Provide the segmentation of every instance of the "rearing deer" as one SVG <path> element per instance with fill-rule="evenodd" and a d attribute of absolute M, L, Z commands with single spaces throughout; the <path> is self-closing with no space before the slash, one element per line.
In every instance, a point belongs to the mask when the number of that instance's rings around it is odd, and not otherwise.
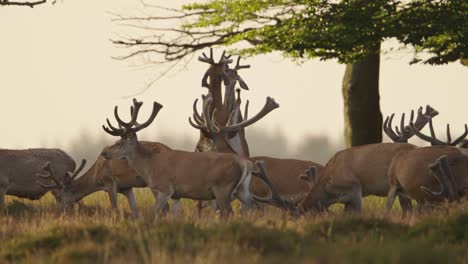
<path fill-rule="evenodd" d="M 309 190 L 308 184 L 297 177 L 311 166 L 315 166 L 319 170 L 322 166 L 319 164 L 309 161 L 290 159 L 281 159 L 262 156 L 254 157 L 245 156 L 248 151 L 237 151 L 231 148 L 227 148 L 220 150 L 215 147 L 221 145 L 229 140 L 233 141 L 245 128 L 257 122 L 266 115 L 263 109 L 254 117 L 249 120 L 247 116 L 249 104 L 245 105 L 244 117 L 242 117 L 240 110 L 241 103 L 239 89 L 235 107 L 231 112 L 229 119 L 225 124 L 220 124 L 215 121 L 216 111 L 211 116 L 204 113 L 210 113 L 211 102 L 210 95 L 202 96 L 203 104 L 203 114 L 199 113 L 196 106 L 199 99 L 195 100 L 193 107 L 193 120 L 189 117 L 189 122 L 194 128 L 198 129 L 208 138 L 213 141 L 212 151 L 234 153 L 243 157 L 247 158 L 254 163 L 261 160 L 265 163 L 265 172 L 277 188 L 279 193 L 283 199 L 294 202 L 303 198 Z M 269 190 L 260 179 L 253 178 L 251 184 L 251 190 L 253 194 L 264 197 L 268 194 Z M 271 104 L 270 108 L 276 108 L 274 101 L 269 96 L 264 108 Z"/>
<path fill-rule="evenodd" d="M 131 110 L 131 122 L 125 122 L 119 117 L 116 105 L 114 112 L 119 128 L 115 127 L 107 120 L 108 127 L 103 126 L 104 131 L 111 135 L 121 137 L 118 141 L 101 154 L 105 159 L 126 159 L 131 167 L 136 170 L 138 174 L 142 176 L 156 198 L 156 209 L 159 214 L 170 198 L 186 198 L 198 200 L 209 200 L 216 199 L 217 204 L 224 216 L 229 215 L 232 211 L 230 204 L 233 197 L 238 198 L 246 208 L 251 208 L 254 204 L 254 200 L 249 190 L 250 179 L 252 174 L 253 164 L 249 161 L 233 154 L 205 152 L 190 152 L 174 150 L 163 152 L 154 151 L 146 147 L 138 141 L 136 133 L 150 125 L 162 107 L 159 103 L 154 102 L 152 112 L 148 120 L 143 123 L 137 123 L 137 118 L 142 102 L 137 102 L 134 98 Z"/>
<path fill-rule="evenodd" d="M 199 57 L 199 61 L 210 64 L 209 68 L 205 73 L 202 79 L 202 87 L 208 88 L 213 100 L 210 110 L 210 117 L 215 111 L 217 112 L 216 119 L 217 122 L 222 124 L 226 123 L 232 110 L 235 106 L 235 87 L 238 82 L 242 88 L 248 90 L 248 86 L 239 75 L 237 71 L 250 67 L 250 65 L 240 65 L 240 56 L 234 68 L 229 68 L 229 65 L 232 61 L 229 56 L 225 56 L 225 52 L 223 52 L 218 63 L 214 62 L 212 49 L 210 49 L 210 54 L 209 58 L 205 53 L 202 53 L 203 56 Z M 243 156 L 249 156 L 248 144 L 246 140 L 244 131 L 242 129 L 237 137 L 230 140 L 224 141 L 216 140 L 215 147 L 222 152 L 228 153 L 231 148 L 238 152 L 242 152 Z M 199 142 L 198 140 L 196 150 L 203 151 L 212 147 L 213 142 L 205 136 L 201 130 Z M 222 87 L 223 81 L 225 86 L 224 95 L 224 101 L 222 95 Z"/>

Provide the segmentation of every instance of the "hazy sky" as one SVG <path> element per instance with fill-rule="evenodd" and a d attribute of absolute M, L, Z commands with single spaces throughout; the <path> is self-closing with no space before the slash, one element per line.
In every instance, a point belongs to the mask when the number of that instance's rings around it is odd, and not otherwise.
<path fill-rule="evenodd" d="M 43 144 L 64 143 L 78 135 L 83 128 L 101 137 L 104 133 L 100 127 L 108 116 L 112 115 L 113 106 L 117 104 L 127 110 L 131 100 L 122 97 L 139 91 L 156 75 L 162 70 L 162 66 L 146 68 L 132 66 L 125 62 L 113 60 L 111 57 L 122 53 L 108 41 L 120 30 L 110 20 L 109 11 L 126 13 L 139 8 L 138 1 L 126 0 L 65 0 L 53 6 L 49 4 L 32 8 L 0 7 L 0 73 L 2 134 L 0 144 L 1 148 L 19 148 L 36 147 Z M 344 66 L 332 61 L 328 62 L 312 61 L 299 65 L 283 58 L 278 54 L 270 54 L 246 60 L 253 68 L 242 71 L 241 75 L 252 89 L 242 95 L 251 101 L 250 114 L 256 112 L 264 104 L 266 96 L 273 96 L 281 106 L 260 122 L 257 126 L 267 129 L 283 129 L 297 143 L 305 133 L 326 134 L 336 140 L 342 136 L 343 122 L 341 88 Z M 407 65 L 412 54 L 399 53 L 382 56 L 381 68 L 381 103 L 383 114 L 407 112 L 420 105 L 430 104 L 441 112 L 435 123 L 441 129 L 447 121 L 452 124 L 456 133 L 461 132 L 463 123 L 467 122 L 466 108 L 468 95 L 468 67 L 464 67 L 458 62 L 443 66 Z M 158 82 L 147 92 L 137 97 L 146 103 L 142 110 L 141 117 L 145 118 L 154 99 L 165 106 L 149 131 L 156 134 L 190 135 L 195 138 L 198 134 L 187 122 L 193 100 L 207 91 L 199 85 L 201 78 L 207 66 L 195 59 L 182 71 L 173 72 Z M 158 3 L 166 5 L 166 0 Z M 187 3 L 191 1 L 176 1 Z M 220 49 L 215 54 L 219 56 Z"/>

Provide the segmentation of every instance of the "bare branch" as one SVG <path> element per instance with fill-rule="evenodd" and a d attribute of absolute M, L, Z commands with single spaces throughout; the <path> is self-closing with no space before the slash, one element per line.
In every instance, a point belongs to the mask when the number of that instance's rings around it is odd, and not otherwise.
<path fill-rule="evenodd" d="M 4 1 L 0 1 L 0 6 L 28 6 L 32 8 L 37 5 L 43 4 L 46 3 L 46 0 L 35 1 L 31 2 L 11 2 L 7 0 L 2 0 Z"/>

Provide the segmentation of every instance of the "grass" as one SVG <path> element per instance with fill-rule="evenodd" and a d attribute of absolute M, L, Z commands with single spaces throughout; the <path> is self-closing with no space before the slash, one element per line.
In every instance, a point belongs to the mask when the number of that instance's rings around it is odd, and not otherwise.
<path fill-rule="evenodd" d="M 193 202 L 183 201 L 183 212 L 177 217 L 171 215 L 154 219 L 153 199 L 149 191 L 139 189 L 136 194 L 142 217 L 136 220 L 131 219 L 126 201 L 120 196 L 118 213 L 110 210 L 107 196 L 102 193 L 96 193 L 86 198 L 82 206 L 64 214 L 56 210 L 54 201 L 49 195 L 38 201 L 31 201 L 7 197 L 8 214 L 0 216 L 0 263 L 192 263 L 423 263 L 468 263 L 468 202 L 440 209 L 423 216 L 414 216 L 408 221 L 400 220 L 400 209 L 396 209 L 389 215 L 385 215 L 383 199 L 373 197 L 364 199 L 364 213 L 359 216 L 344 216 L 339 211 L 339 206 L 334 207 L 335 215 L 307 216 L 297 219 L 292 218 L 275 209 L 241 215 L 237 212 L 234 216 L 227 220 L 220 219 L 213 209 L 204 209 L 202 217 L 198 217 Z"/>

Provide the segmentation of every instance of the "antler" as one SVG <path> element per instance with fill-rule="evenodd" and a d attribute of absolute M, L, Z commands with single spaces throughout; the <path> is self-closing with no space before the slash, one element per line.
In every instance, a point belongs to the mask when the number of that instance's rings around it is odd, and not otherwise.
<path fill-rule="evenodd" d="M 410 123 L 410 127 L 414 134 L 423 140 L 427 141 L 427 142 L 431 143 L 432 146 L 437 145 L 443 145 L 456 146 L 461 143 L 462 143 L 468 134 L 468 126 L 466 123 L 465 126 L 465 131 L 456 140 L 452 141 L 452 139 L 450 131 L 450 126 L 448 123 L 446 129 L 447 141 L 445 142 L 442 141 L 437 138 L 434 131 L 432 120 L 429 120 L 429 125 L 431 136 L 426 135 L 421 132 L 417 130 L 414 124 Z"/>
<path fill-rule="evenodd" d="M 249 119 L 245 118 L 242 122 L 234 124 L 230 124 L 233 115 L 234 115 L 235 111 L 231 112 L 228 122 L 225 126 L 220 129 L 221 134 L 222 133 L 228 133 L 235 132 L 248 126 L 253 124 L 261 119 L 276 108 L 279 108 L 279 104 L 277 104 L 273 98 L 269 97 L 267 97 L 266 102 L 264 106 L 261 111 L 256 114 L 256 115 Z M 248 111 L 247 107 L 248 103 L 246 106 L 246 112 Z"/>
<path fill-rule="evenodd" d="M 441 190 L 438 192 L 433 191 L 428 188 L 424 186 L 420 187 L 423 191 L 433 196 L 438 197 L 446 198 L 450 201 L 454 201 L 460 198 L 459 194 L 458 194 L 455 181 L 451 173 L 448 162 L 447 156 L 443 155 L 434 162 L 428 166 L 429 172 L 436 179 L 440 185 Z"/>
<path fill-rule="evenodd" d="M 202 56 L 199 56 L 198 59 L 199 61 L 207 63 L 211 65 L 212 65 L 216 64 L 213 57 L 213 50 L 214 49 L 210 48 L 210 54 L 209 58 L 204 52 L 202 52 Z M 232 61 L 234 60 L 230 59 L 231 55 L 225 56 L 226 51 L 223 51 L 220 59 L 218 62 L 218 64 L 226 64 L 234 62 Z"/>
<path fill-rule="evenodd" d="M 54 169 L 51 167 L 50 162 L 46 162 L 42 169 L 43 170 L 47 172 L 47 174 L 37 173 L 36 176 L 37 177 L 36 182 L 43 188 L 48 190 L 55 189 L 60 189 L 64 187 L 64 186 L 60 180 L 56 177 Z M 53 184 L 47 185 L 49 184 L 44 184 L 38 179 L 47 179 L 52 180 Z"/>
<path fill-rule="evenodd" d="M 125 122 L 119 117 L 118 112 L 118 108 L 119 107 L 115 106 L 114 111 L 114 115 L 117 122 L 118 122 L 119 128 L 115 127 L 110 123 L 109 119 L 106 119 L 108 126 L 107 128 L 105 125 L 102 126 L 105 132 L 114 136 L 124 136 L 130 133 L 135 133 L 147 127 L 152 123 L 159 112 L 163 106 L 155 101 L 153 104 L 153 109 L 151 114 L 147 121 L 141 124 L 140 125 L 137 121 L 138 114 L 143 102 L 139 102 L 135 99 L 133 99 L 133 107 L 130 108 L 131 118 L 130 122 Z"/>
<path fill-rule="evenodd" d="M 211 65 L 215 64 L 213 57 L 213 50 L 214 49 L 210 48 L 210 57 L 207 57 L 205 53 L 203 51 L 202 53 L 203 57 L 201 56 L 198 57 L 198 59 L 199 61 L 207 63 Z"/>
<path fill-rule="evenodd" d="M 276 187 L 269 177 L 267 175 L 264 166 L 264 161 L 260 160 L 259 160 L 255 162 L 256 167 L 260 170 L 256 171 L 253 171 L 252 175 L 256 176 L 263 180 L 267 185 L 270 190 L 271 194 L 270 196 L 266 198 L 262 197 L 259 197 L 253 194 L 252 195 L 255 200 L 264 203 L 270 204 L 284 209 L 288 209 L 288 206 L 285 200 L 282 199 Z"/>
<path fill-rule="evenodd" d="M 198 101 L 198 97 L 194 102 L 193 107 L 194 114 L 193 112 L 193 121 L 189 116 L 189 122 L 191 126 L 197 129 L 199 129 L 209 133 L 216 133 L 219 131 L 214 126 L 212 119 L 212 117 L 210 117 L 210 107 L 213 99 L 210 93 L 206 94 L 208 95 L 202 95 L 203 107 L 203 113 L 201 116 L 199 113 L 196 106 Z"/>
<path fill-rule="evenodd" d="M 87 159 L 82 159 L 80 166 L 73 172 L 67 171 L 67 176 L 65 180 L 65 183 L 68 184 L 74 181 L 75 179 L 83 169 L 85 166 L 87 161 L 85 160 Z"/>
<path fill-rule="evenodd" d="M 384 122 L 383 129 L 386 134 L 392 141 L 396 143 L 400 143 L 407 142 L 409 138 L 410 138 L 414 135 L 414 131 L 408 126 L 405 126 L 405 113 L 402 114 L 400 121 L 400 128 L 397 126 L 395 126 L 395 132 L 392 128 L 392 122 L 395 115 L 394 112 L 391 116 L 386 118 Z M 434 117 L 438 115 L 438 111 L 431 107 L 432 106 L 427 105 L 426 108 L 425 113 L 422 113 L 422 107 L 419 107 L 417 117 L 414 123 L 415 127 L 418 131 L 422 129 Z M 412 109 L 410 119 L 410 125 L 414 119 L 414 111 Z"/>

